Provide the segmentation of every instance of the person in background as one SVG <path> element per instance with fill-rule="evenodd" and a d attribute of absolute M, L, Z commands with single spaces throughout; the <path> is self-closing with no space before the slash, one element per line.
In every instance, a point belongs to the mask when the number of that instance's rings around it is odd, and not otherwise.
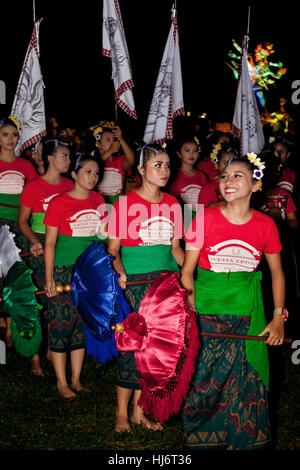
<path fill-rule="evenodd" d="M 32 164 L 24 158 L 15 155 L 15 151 L 19 138 L 19 131 L 21 125 L 14 116 L 10 116 L 0 121 L 0 226 L 4 225 L 8 225 L 11 232 L 15 234 L 15 242 L 17 247 L 23 252 L 27 252 L 27 240 L 20 231 L 17 224 L 18 213 L 20 197 L 25 183 L 30 181 L 37 177 L 37 173 Z M 11 348 L 12 344 L 10 326 L 10 319 L 5 312 L 0 303 L 0 316 L 5 319 L 1 322 L 6 324 L 6 345 Z"/>
<path fill-rule="evenodd" d="M 192 208 L 192 216 L 194 216 L 197 210 L 198 197 L 207 182 L 206 175 L 200 170 L 194 167 L 199 157 L 199 142 L 197 138 L 183 138 L 177 145 L 176 156 L 178 160 L 178 169 L 176 173 L 175 178 L 168 189 L 170 193 L 178 199 L 179 199 L 182 204 L 191 204 Z"/>
<path fill-rule="evenodd" d="M 202 204 L 206 207 L 211 207 L 225 202 L 221 194 L 219 187 L 219 179 L 221 174 L 225 168 L 227 161 L 234 156 L 238 156 L 237 150 L 226 143 L 220 144 L 220 149 L 216 149 L 211 155 L 211 159 L 215 167 L 218 171 L 218 175 L 209 180 L 207 184 L 203 188 L 199 195 L 198 200 L 198 204 Z"/>
<path fill-rule="evenodd" d="M 96 140 L 96 149 L 93 154 L 104 163 L 104 171 L 103 176 L 96 190 L 106 198 L 107 202 L 113 204 L 124 191 L 125 177 L 126 171 L 130 170 L 133 166 L 135 161 L 135 157 L 133 149 L 132 149 L 124 138 L 122 131 L 119 126 L 116 126 L 112 123 L 104 122 L 104 126 L 99 126 L 93 130 L 93 134 Z"/>

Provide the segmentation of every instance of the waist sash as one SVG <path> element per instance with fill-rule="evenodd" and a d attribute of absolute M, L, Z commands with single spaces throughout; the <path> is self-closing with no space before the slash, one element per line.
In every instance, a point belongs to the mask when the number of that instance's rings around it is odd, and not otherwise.
<path fill-rule="evenodd" d="M 45 233 L 45 227 L 44 223 L 45 213 L 34 213 L 33 215 L 32 213 L 30 224 L 31 222 L 31 228 L 33 232 L 40 233 Z"/>
<path fill-rule="evenodd" d="M 162 270 L 163 271 L 179 272 L 179 269 L 175 259 L 171 251 L 172 247 L 171 245 L 149 245 L 145 246 L 139 246 L 133 247 L 121 246 L 121 257 L 123 265 L 127 274 L 139 274 Z"/>
<path fill-rule="evenodd" d="M 203 269 L 198 266 L 197 275 L 197 279 L 195 282 L 195 302 L 197 310 L 200 314 L 224 314 L 244 316 L 251 316 L 250 324 L 247 335 L 257 335 L 262 332 L 266 325 L 260 282 L 262 275 L 260 271 L 219 273 Z M 262 341 L 245 341 L 246 355 L 248 361 L 258 373 L 261 379 L 268 389 L 269 377 L 269 367 L 267 345 Z"/>
<path fill-rule="evenodd" d="M 76 260 L 90 244 L 94 241 L 99 241 L 99 238 L 97 236 L 81 237 L 74 237 L 66 235 L 60 234 L 58 238 L 55 251 L 55 259 L 54 264 L 55 266 L 66 265 L 70 265 L 74 264 Z"/>
<path fill-rule="evenodd" d="M 16 208 L 1 206 L 1 203 L 15 206 L 19 206 L 20 198 L 20 194 L 7 194 L 1 193 L 0 196 L 0 217 L 2 218 L 16 221 L 18 216 L 18 207 Z"/>

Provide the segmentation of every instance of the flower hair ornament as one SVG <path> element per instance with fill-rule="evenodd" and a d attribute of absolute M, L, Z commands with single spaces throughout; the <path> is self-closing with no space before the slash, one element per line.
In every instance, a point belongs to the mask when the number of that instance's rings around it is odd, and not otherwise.
<path fill-rule="evenodd" d="M 102 134 L 103 130 L 104 129 L 100 126 L 96 127 L 93 131 L 93 136 L 94 136 L 96 140 L 100 141 L 101 139 Z"/>
<path fill-rule="evenodd" d="M 15 126 L 16 125 L 18 129 L 19 130 L 21 126 L 21 122 L 17 120 L 15 116 L 11 115 L 12 116 L 8 116 L 8 120 L 9 119 L 14 122 Z"/>
<path fill-rule="evenodd" d="M 247 153 L 247 157 L 250 163 L 251 163 L 256 167 L 253 172 L 253 178 L 259 181 L 259 190 L 263 189 L 262 188 L 262 184 L 261 180 L 263 176 L 263 171 L 265 168 L 265 162 L 262 162 L 258 156 L 253 152 L 249 153 Z"/>
<path fill-rule="evenodd" d="M 201 151 L 201 147 L 200 144 L 199 139 L 195 136 L 193 139 L 196 144 L 198 147 L 198 148 L 199 153 Z"/>
<path fill-rule="evenodd" d="M 210 158 L 211 160 L 214 164 L 215 168 L 218 168 L 218 154 L 221 148 L 221 144 L 219 143 L 213 145 L 213 150 L 210 155 Z"/>

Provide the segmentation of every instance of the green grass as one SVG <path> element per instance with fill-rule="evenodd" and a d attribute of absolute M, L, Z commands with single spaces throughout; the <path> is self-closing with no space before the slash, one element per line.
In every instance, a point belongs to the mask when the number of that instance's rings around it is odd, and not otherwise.
<path fill-rule="evenodd" d="M 114 432 L 114 414 L 116 402 L 115 385 L 116 362 L 110 363 L 102 377 L 96 376 L 96 362 L 90 357 L 86 357 L 82 377 L 82 383 L 90 389 L 91 393 L 79 393 L 74 400 L 69 400 L 59 397 L 55 389 L 55 376 L 50 362 L 42 354 L 42 363 L 45 373 L 45 377 L 34 377 L 29 374 L 30 360 L 22 357 L 12 349 L 7 352 L 7 365 L 0 365 L 0 450 L 111 450 L 115 451 L 132 450 L 182 450 L 181 424 L 179 415 L 171 418 L 164 426 L 164 432 L 149 431 L 139 426 L 133 426 L 133 432 L 120 435 Z M 300 365 L 292 365 L 290 346 L 284 345 L 280 351 L 282 373 L 276 383 L 276 389 L 272 396 L 272 421 L 274 440 L 274 449 L 281 449 L 300 450 Z"/>

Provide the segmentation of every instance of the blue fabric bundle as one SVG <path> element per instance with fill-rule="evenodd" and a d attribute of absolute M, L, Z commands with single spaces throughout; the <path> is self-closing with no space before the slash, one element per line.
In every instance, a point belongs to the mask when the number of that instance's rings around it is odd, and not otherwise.
<path fill-rule="evenodd" d="M 107 253 L 106 248 L 100 241 L 94 241 L 79 257 L 76 261 L 72 282 L 72 294 L 75 305 L 79 309 L 84 321 L 87 341 L 86 346 L 87 353 L 101 363 L 105 363 L 118 355 L 118 351 L 116 345 L 114 331 L 110 327 L 123 320 L 132 312 L 123 294 L 122 289 L 118 286 L 117 281 L 118 276 L 113 269 L 111 263 L 112 257 Z"/>

